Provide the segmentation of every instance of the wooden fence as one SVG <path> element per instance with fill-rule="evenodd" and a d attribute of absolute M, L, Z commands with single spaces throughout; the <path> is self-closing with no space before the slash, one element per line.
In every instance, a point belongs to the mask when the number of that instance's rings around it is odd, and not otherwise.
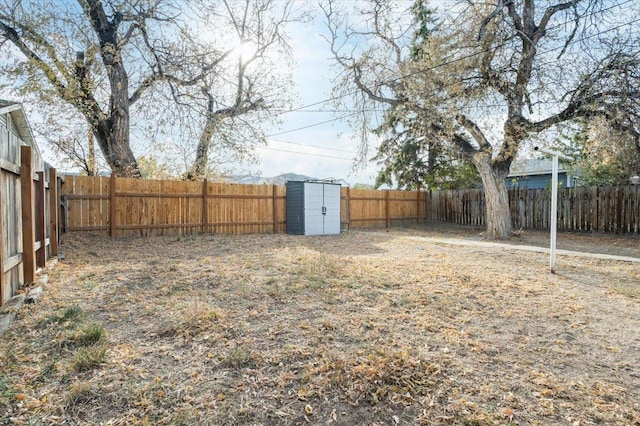
<path fill-rule="evenodd" d="M 63 207 L 62 229 L 66 231 L 102 231 L 114 236 L 139 236 L 185 234 L 197 232 L 235 234 L 283 232 L 285 224 L 285 188 L 273 185 L 239 185 L 204 182 L 167 181 L 106 177 L 65 176 L 61 188 Z"/>
<path fill-rule="evenodd" d="M 64 214 L 61 227 L 66 231 L 95 231 L 107 233 L 112 236 L 136 236 L 169 235 L 199 232 L 228 234 L 279 233 L 286 231 L 286 187 L 271 185 L 246 185 L 205 182 L 192 182 L 145 180 L 109 177 L 65 176 L 61 189 Z M 423 192 L 358 190 L 341 188 L 341 221 L 343 228 L 372 228 L 413 223 L 426 220 L 425 202 L 428 194 Z"/>
<path fill-rule="evenodd" d="M 640 234 L 640 189 L 638 185 L 626 186 L 582 187 L 558 189 L 558 231 L 582 231 L 603 233 Z M 445 222 L 463 225 L 482 226 L 486 225 L 484 193 L 481 189 L 466 190 L 437 191 L 429 194 L 428 209 L 428 220 L 432 222 Z M 548 230 L 550 225 L 551 190 L 511 189 L 509 193 L 510 206 L 513 226 L 517 228 Z"/>
<path fill-rule="evenodd" d="M 429 193 L 419 191 L 375 190 L 342 188 L 343 203 L 342 208 L 342 222 L 344 227 L 353 229 L 362 228 L 380 228 L 394 226 L 400 226 L 425 222 L 427 218 L 426 202 Z"/>
<path fill-rule="evenodd" d="M 286 231 L 286 187 L 270 185 L 247 185 L 201 182 L 139 180 L 122 178 L 65 176 L 61 191 L 65 213 L 61 227 L 67 231 L 99 231 L 114 236 L 143 236 L 181 234 L 198 232 L 232 234 L 267 233 L 280 233 Z M 341 222 L 343 228 L 380 228 L 430 222 L 442 222 L 481 227 L 486 225 L 484 192 L 479 189 L 429 192 L 388 190 L 382 191 L 341 188 Z M 558 217 L 558 229 L 562 231 L 579 231 L 638 234 L 640 230 L 640 192 L 636 185 L 615 187 L 571 188 L 559 190 Z M 513 189 L 508 191 L 514 228 L 548 230 L 550 218 L 550 190 Z"/>
<path fill-rule="evenodd" d="M 43 162 L 31 146 L 25 146 L 14 134 L 2 131 L 0 142 L 0 191 L 2 223 L 0 229 L 0 306 L 17 292 L 22 284 L 35 281 L 37 268 L 45 267 L 48 259 L 53 256 L 57 256 L 58 248 L 58 199 L 56 170 Z"/>

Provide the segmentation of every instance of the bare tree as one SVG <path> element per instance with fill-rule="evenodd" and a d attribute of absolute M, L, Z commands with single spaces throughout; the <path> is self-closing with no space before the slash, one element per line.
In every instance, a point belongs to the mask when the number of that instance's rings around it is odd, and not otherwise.
<path fill-rule="evenodd" d="M 69 133 L 68 129 L 65 128 L 64 137 L 53 140 L 48 140 L 54 149 L 62 158 L 66 159 L 67 164 L 73 168 L 79 168 L 82 174 L 89 176 L 97 176 L 99 173 L 99 168 L 97 156 L 95 150 L 95 145 L 93 133 L 87 132 L 83 134 L 73 133 Z"/>
<path fill-rule="evenodd" d="M 278 2 L 271 0 L 227 0 L 220 2 L 205 0 L 178 1 L 172 0 L 147 0 L 127 1 L 79 0 L 75 3 L 50 1 L 46 4 L 34 1 L 6 0 L 0 4 L 0 29 L 7 51 L 17 55 L 17 59 L 3 67 L 21 86 L 23 94 L 32 93 L 40 101 L 54 103 L 59 100 L 73 106 L 85 119 L 112 171 L 118 175 L 140 177 L 140 172 L 131 145 L 131 111 L 135 103 L 140 118 L 152 117 L 156 127 L 164 126 L 156 119 L 163 113 L 149 97 L 141 104 L 142 97 L 168 85 L 171 99 L 178 104 L 164 104 L 172 113 L 181 116 L 183 126 L 194 127 L 194 123 L 201 123 L 200 143 L 190 173 L 194 176 L 201 176 L 206 166 L 213 134 L 220 134 L 221 123 L 247 113 L 263 111 L 282 104 L 283 85 L 273 85 L 273 64 L 267 60 L 278 51 L 286 50 L 283 28 L 292 16 L 292 1 Z M 250 55 L 238 49 L 250 44 L 256 48 Z M 238 143 L 234 148 L 241 152 L 245 149 Z M 70 155 L 82 154 L 81 148 Z"/>
<path fill-rule="evenodd" d="M 29 96 L 25 107 L 28 112 L 30 124 L 33 132 L 39 142 L 44 142 L 49 149 L 56 155 L 60 168 L 78 170 L 83 174 L 89 176 L 94 176 L 109 170 L 109 166 L 105 160 L 95 142 L 95 137 L 88 127 L 87 122 L 79 115 L 74 107 L 68 104 L 57 101 L 51 102 L 41 99 L 36 96 Z M 16 96 L 9 84 L 2 88 L 4 96 Z"/>
<path fill-rule="evenodd" d="M 182 67 L 183 75 L 182 81 L 170 81 L 170 95 L 179 107 L 175 112 L 180 119 L 180 124 L 197 137 L 194 158 L 185 175 L 186 179 L 197 180 L 206 177 L 211 158 L 212 145 L 217 146 L 215 155 L 218 159 L 225 155 L 221 151 L 234 154 L 239 159 L 250 157 L 253 147 L 265 140 L 260 124 L 273 118 L 272 110 L 285 108 L 289 101 L 290 87 L 288 66 L 290 49 L 286 39 L 285 28 L 290 22 L 303 19 L 303 14 L 293 7 L 294 2 L 290 0 L 224 0 L 217 3 L 206 1 L 196 2 L 199 17 L 193 19 L 203 28 L 217 28 L 215 36 L 207 35 L 200 37 L 192 33 L 185 54 L 179 56 L 203 58 L 198 61 L 193 61 Z M 207 69 L 209 63 L 216 63 L 215 67 Z"/>
<path fill-rule="evenodd" d="M 152 34 L 173 22 L 171 5 L 161 0 L 120 1 L 80 0 L 76 3 L 8 0 L 0 4 L 0 35 L 14 47 L 9 51 L 21 53 L 15 61 L 4 68 L 15 76 L 24 71 L 21 81 L 24 91 L 38 91 L 42 98 L 56 99 L 74 106 L 86 120 L 106 160 L 114 173 L 121 176 L 139 176 L 139 171 L 130 144 L 130 109 L 153 83 L 166 77 L 157 52 L 162 39 Z"/>
<path fill-rule="evenodd" d="M 627 2 L 614 3 L 595 0 L 542 1 L 530 0 L 499 0 L 493 3 L 460 1 L 451 15 L 438 15 L 440 19 L 434 30 L 420 45 L 423 55 L 419 58 L 411 57 L 408 33 L 419 21 L 405 22 L 395 18 L 393 1 L 373 0 L 356 25 L 346 25 L 343 16 L 335 12 L 336 2 L 331 0 L 324 8 L 330 32 L 329 39 L 336 62 L 343 68 L 342 83 L 349 82 L 359 96 L 366 97 L 367 102 L 402 108 L 403 113 L 429 117 L 422 130 L 422 134 L 456 147 L 478 170 L 485 190 L 487 210 L 487 239 L 507 239 L 512 233 L 508 196 L 505 181 L 511 164 L 526 140 L 575 119 L 601 116 L 614 121 L 622 106 L 626 110 L 635 108 L 638 97 L 638 63 L 640 48 L 637 36 L 629 29 L 638 17 L 638 6 Z M 417 0 L 413 6 L 418 9 L 429 7 L 426 1 Z M 364 48 L 357 48 L 357 41 L 364 42 Z"/>

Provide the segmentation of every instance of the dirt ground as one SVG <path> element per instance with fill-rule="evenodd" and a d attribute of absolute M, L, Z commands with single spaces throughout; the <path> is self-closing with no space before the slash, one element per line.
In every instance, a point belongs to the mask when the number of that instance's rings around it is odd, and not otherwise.
<path fill-rule="evenodd" d="M 557 232 L 557 248 L 563 250 L 633 257 L 640 257 L 640 237 L 631 235 L 624 235 L 585 233 L 569 233 Z M 464 226 L 455 226 L 444 224 L 430 224 L 416 227 L 399 228 L 395 231 L 407 230 L 409 232 L 420 231 L 419 235 L 435 237 L 455 238 L 472 241 L 483 241 L 484 229 Z M 515 245 L 524 245 L 549 248 L 550 236 L 548 231 L 521 230 L 516 232 L 516 236 L 503 243 Z"/>
<path fill-rule="evenodd" d="M 548 255 L 514 250 L 509 244 L 547 245 L 548 234 L 527 232 L 501 247 L 460 246 L 416 237 L 480 240 L 480 229 L 429 227 L 347 232 L 337 236 L 313 237 L 281 235 L 226 236 L 216 235 L 116 240 L 94 235 L 66 235 L 62 247 L 66 257 L 51 272 L 42 300 L 23 308 L 9 330 L 0 337 L 0 424 L 41 425 L 143 425 L 593 425 L 640 425 L 640 264 L 560 255 L 555 275 L 548 272 Z M 640 257 L 640 239 L 558 234 L 559 248 Z"/>

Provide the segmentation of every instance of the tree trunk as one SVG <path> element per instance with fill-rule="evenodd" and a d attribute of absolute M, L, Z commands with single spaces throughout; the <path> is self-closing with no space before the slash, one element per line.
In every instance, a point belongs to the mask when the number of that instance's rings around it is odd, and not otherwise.
<path fill-rule="evenodd" d="M 127 72 L 123 65 L 115 40 L 115 34 L 111 34 L 112 42 L 102 46 L 103 63 L 106 67 L 110 85 L 111 94 L 109 102 L 109 116 L 100 120 L 98 125 L 94 132 L 97 140 L 113 173 L 120 177 L 128 177 L 141 178 L 141 174 L 135 157 L 130 146 L 129 82 Z"/>
<path fill-rule="evenodd" d="M 473 161 L 481 177 L 485 194 L 486 204 L 486 216 L 487 226 L 485 239 L 492 240 L 503 240 L 512 237 L 512 227 L 508 193 L 506 186 L 505 180 L 508 174 L 508 168 L 491 165 L 491 154 L 485 153 L 483 154 L 477 154 Z"/>
<path fill-rule="evenodd" d="M 93 132 L 89 131 L 88 134 L 88 153 L 86 161 L 87 168 L 87 172 L 88 176 L 97 176 L 97 167 L 95 147 L 95 138 Z"/>
<path fill-rule="evenodd" d="M 120 177 L 142 178 L 136 159 L 130 146 L 130 103 L 128 74 L 122 59 L 123 46 L 118 35 L 118 27 L 122 20 L 122 14 L 117 14 L 110 19 L 105 12 L 103 3 L 99 0 L 85 0 L 80 2 L 94 30 L 100 44 L 100 55 L 108 77 L 110 89 L 108 112 L 102 110 L 95 99 L 88 68 L 83 51 L 77 53 L 75 67 L 76 77 L 80 87 L 79 96 L 71 101 L 85 116 L 100 148 L 113 174 Z"/>
<path fill-rule="evenodd" d="M 205 176 L 207 170 L 208 160 L 208 154 L 212 138 L 218 126 L 220 119 L 218 115 L 209 113 L 208 116 L 207 121 L 202 131 L 196 151 L 196 155 L 193 163 L 191 169 L 187 172 L 186 179 L 194 181 L 202 180 Z"/>
<path fill-rule="evenodd" d="M 196 151 L 196 155 L 191 169 L 188 175 L 188 179 L 194 181 L 203 179 L 205 175 L 208 162 L 208 155 L 211 138 L 213 134 L 213 128 L 207 124 L 200 137 Z"/>
<path fill-rule="evenodd" d="M 110 119 L 100 121 L 93 133 L 112 171 L 112 173 L 119 177 L 127 177 L 140 178 L 141 176 L 137 162 L 129 144 L 129 118 L 128 114 L 124 115 L 114 113 Z"/>

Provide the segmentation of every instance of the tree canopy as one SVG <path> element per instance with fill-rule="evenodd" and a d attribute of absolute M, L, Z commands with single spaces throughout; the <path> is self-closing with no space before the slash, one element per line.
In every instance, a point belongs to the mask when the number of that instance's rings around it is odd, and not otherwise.
<path fill-rule="evenodd" d="M 633 131 L 615 126 L 600 118 L 589 119 L 577 122 L 575 128 L 566 129 L 560 137 L 554 147 L 575 159 L 569 166 L 572 170 L 572 174 L 577 177 L 579 184 L 585 186 L 618 185 L 628 184 L 631 177 L 640 175 L 640 134 Z"/>
<path fill-rule="evenodd" d="M 171 0 L 104 1 L 100 0 L 79 0 L 72 2 L 17 0 L 6 0 L 0 3 L 0 34 L 5 52 L 11 60 L 1 62 L 2 69 L 22 94 L 46 107 L 47 111 L 61 121 L 77 123 L 80 116 L 86 127 L 55 141 L 57 147 L 87 169 L 88 133 L 92 134 L 108 166 L 116 175 L 140 177 L 140 170 L 132 146 L 131 129 L 146 120 L 154 120 L 152 132 L 170 134 L 177 144 L 189 144 L 195 131 L 200 133 L 200 145 L 193 149 L 190 169 L 200 178 L 208 166 L 210 141 L 216 134 L 229 151 L 246 152 L 252 148 L 244 143 L 259 131 L 258 124 L 265 116 L 255 116 L 259 111 L 266 112 L 286 102 L 287 93 L 275 68 L 267 64 L 271 54 L 287 53 L 285 27 L 287 23 L 302 16 L 292 14 L 292 2 L 268 0 L 193 0 L 186 2 Z M 220 125 L 221 120 L 236 119 L 253 112 L 254 117 L 237 127 L 245 131 L 230 131 Z M 178 121 L 175 117 L 185 117 L 178 131 L 167 129 Z"/>
<path fill-rule="evenodd" d="M 472 163 L 480 174 L 487 201 L 487 239 L 508 238 L 512 230 L 505 180 L 511 164 L 527 140 L 579 119 L 599 117 L 616 127 L 637 113 L 639 40 L 633 26 L 640 15 L 639 5 L 623 1 L 578 0 L 564 1 L 514 0 L 491 3 L 459 1 L 445 13 L 436 11 L 426 0 L 417 0 L 409 11 L 410 20 L 398 12 L 400 4 L 394 1 L 369 0 L 357 20 L 347 21 L 347 15 L 338 1 L 327 1 L 324 6 L 334 59 L 342 70 L 338 89 L 364 112 L 383 107 L 390 126 L 387 131 L 390 136 L 406 132 L 408 142 L 420 138 L 431 141 L 428 147 L 445 147 L 451 154 L 446 161 L 454 161 L 456 154 Z M 372 129 L 378 126 L 369 121 L 361 121 Z"/>

